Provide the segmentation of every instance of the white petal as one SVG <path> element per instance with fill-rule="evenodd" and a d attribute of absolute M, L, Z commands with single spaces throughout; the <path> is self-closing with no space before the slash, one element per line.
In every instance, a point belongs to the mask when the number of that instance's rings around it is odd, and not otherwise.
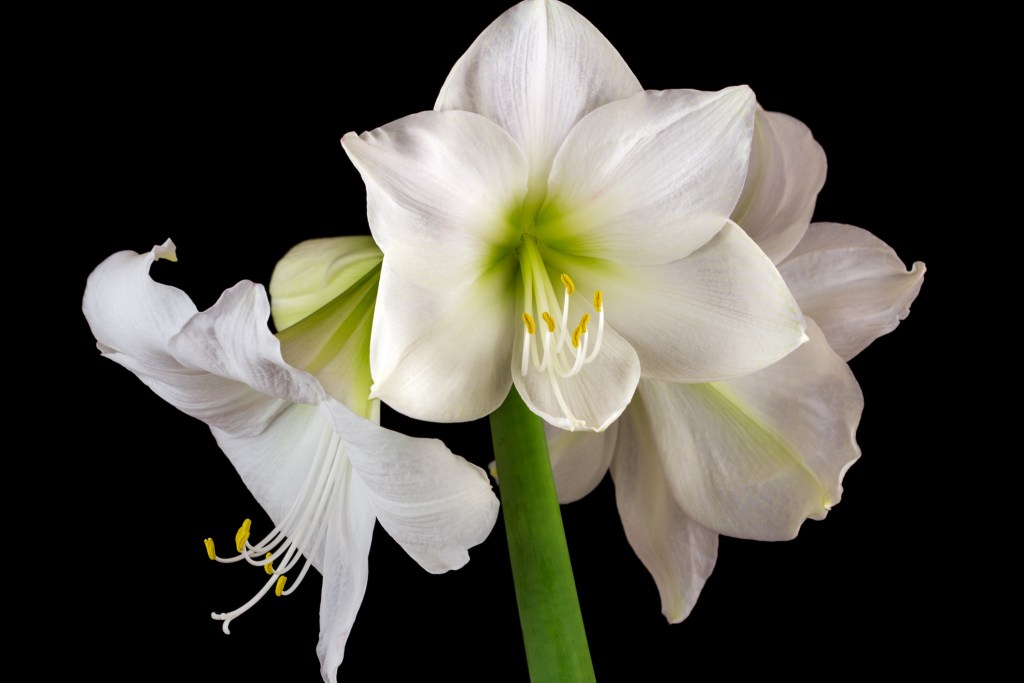
<path fill-rule="evenodd" d="M 749 169 L 743 191 L 732 217 L 757 243 L 774 262 L 778 263 L 790 253 L 806 232 L 815 206 L 817 196 L 824 184 L 827 166 L 825 154 L 806 126 L 798 120 L 784 114 L 764 111 L 759 108 L 756 115 Z"/>
<path fill-rule="evenodd" d="M 270 287 L 286 293 L 272 301 L 272 309 L 280 305 L 276 317 L 284 319 L 289 326 L 278 333 L 283 356 L 290 365 L 301 368 L 314 375 L 328 393 L 362 416 L 379 421 L 379 402 L 369 398 L 372 383 L 369 361 L 371 327 L 378 286 L 382 254 L 369 236 L 315 240 L 302 243 L 291 251 L 277 266 Z"/>
<path fill-rule="evenodd" d="M 368 500 L 383 528 L 428 572 L 440 573 L 463 566 L 468 560 L 468 548 L 481 543 L 488 535 L 496 519 L 498 503 L 485 472 L 449 451 L 442 442 L 432 439 L 416 439 L 378 427 L 373 431 L 362 429 L 368 422 L 354 415 L 335 402 L 328 401 L 336 430 L 346 438 L 348 459 L 368 491 Z"/>
<path fill-rule="evenodd" d="M 325 558 L 320 610 L 320 634 L 317 649 L 323 678 L 330 683 L 336 683 L 338 667 L 343 659 L 345 645 L 366 590 L 368 571 L 368 558 L 374 525 L 374 518 L 363 484 L 355 477 L 348 475 L 340 486 L 341 494 L 333 501 L 325 546 Z"/>
<path fill-rule="evenodd" d="M 545 423 L 545 427 L 552 467 L 557 489 L 559 502 L 564 504 L 576 501 L 588 495 L 602 480 L 607 472 L 613 455 L 617 437 L 619 422 L 614 422 L 606 431 L 598 433 L 581 431 L 573 432 L 562 430 Z"/>
<path fill-rule="evenodd" d="M 243 281 L 224 292 L 212 307 L 193 316 L 183 327 L 180 333 L 170 340 L 169 347 L 175 358 L 186 368 L 237 381 L 262 394 L 295 403 L 316 404 L 324 398 L 324 392 L 312 376 L 287 364 L 283 359 L 278 340 L 269 330 L 270 305 L 263 286 Z"/>
<path fill-rule="evenodd" d="M 640 92 L 641 86 L 617 51 L 591 23 L 570 7 L 558 2 L 540 0 L 521 3 L 505 12 L 484 31 L 455 65 L 440 92 L 435 109 L 472 111 L 487 117 L 505 128 L 528 154 L 532 179 L 543 184 L 555 153 L 575 123 L 587 113 L 608 102 Z"/>
<path fill-rule="evenodd" d="M 702 526 L 687 516 L 678 505 L 667 484 L 653 444 L 645 442 L 644 435 L 648 428 L 634 421 L 635 409 L 631 408 L 620 424 L 626 443 L 632 445 L 631 450 L 620 448 L 610 468 L 615 485 L 617 507 L 628 541 L 655 581 L 661 597 L 663 614 L 670 623 L 679 623 L 689 615 L 716 562 L 718 545 L 718 534 Z"/>
<path fill-rule="evenodd" d="M 507 394 L 512 381 L 508 371 L 512 349 L 514 316 L 513 295 L 516 263 L 512 260 L 458 288 L 436 291 L 425 290 L 391 270 L 386 259 L 381 277 L 371 339 L 371 363 L 374 395 L 402 413 L 420 419 L 438 422 L 467 421 L 485 416 L 497 408 Z"/>
<path fill-rule="evenodd" d="M 215 306 L 200 314 L 183 291 L 153 281 L 147 274 L 157 250 L 144 255 L 127 252 L 115 253 L 95 269 L 88 282 L 82 308 L 105 356 L 134 372 L 147 386 L 178 409 L 213 426 L 250 434 L 260 433 L 286 406 L 286 401 L 315 403 L 324 394 L 312 377 L 285 364 L 277 341 L 265 325 L 270 311 L 263 288 L 244 281 L 224 293 Z"/>
<path fill-rule="evenodd" d="M 706 245 L 683 260 L 657 266 L 625 266 L 618 264 L 560 257 L 556 252 L 544 253 L 545 262 L 563 269 L 583 291 L 602 290 L 607 322 L 636 349 L 644 377 L 683 382 L 705 382 L 743 375 L 764 368 L 792 351 L 805 339 L 803 317 L 776 268 L 742 230 L 730 223 Z"/>
<path fill-rule="evenodd" d="M 779 267 L 779 269 L 804 312 L 818 323 L 833 349 L 845 360 L 850 360 L 877 338 L 892 331 L 909 313 L 911 304 L 920 290 L 926 269 L 923 263 L 916 261 L 909 272 L 901 260 L 889 246 L 865 230 L 853 226 L 831 223 L 813 223 L 802 241 Z"/>
<path fill-rule="evenodd" d="M 844 472 L 860 455 L 854 436 L 863 406 L 861 391 L 849 368 L 830 348 L 812 320 L 807 320 L 811 341 L 768 369 L 737 379 L 713 384 L 690 385 L 642 382 L 630 414 L 642 410 L 633 444 L 626 441 L 626 433 L 621 431 L 619 451 L 632 454 L 649 448 L 656 451 L 676 499 L 685 513 L 702 525 L 725 535 L 762 540 L 780 540 L 795 537 L 804 518 L 822 519 L 829 508 L 840 500 Z"/>
<path fill-rule="evenodd" d="M 350 132 L 342 140 L 343 147 L 361 174 L 367 189 L 368 220 L 373 236 L 395 269 L 419 284 L 433 287 L 458 286 L 474 279 L 519 242 L 519 227 L 510 220 L 526 194 L 526 161 L 516 143 L 502 129 L 479 114 L 454 112 L 421 112 L 358 136 Z"/>
<path fill-rule="evenodd" d="M 572 131 L 554 161 L 549 184 L 547 206 L 541 210 L 541 222 L 547 213 L 553 218 L 537 225 L 537 236 L 548 245 L 579 256 L 603 258 L 626 263 L 664 263 L 682 258 L 709 241 L 723 226 L 736 205 L 747 172 L 755 108 L 754 94 L 745 85 L 711 93 L 682 90 L 647 92 L 603 106 L 585 117 Z"/>
<path fill-rule="evenodd" d="M 637 354 L 627 341 L 606 326 L 599 354 L 575 376 L 563 378 L 549 370 L 541 371 L 531 364 L 526 375 L 522 375 L 522 346 L 525 335 L 523 324 L 516 325 L 516 339 L 511 365 L 513 382 L 527 406 L 536 414 L 555 427 L 565 430 L 604 431 L 623 412 L 632 397 L 640 377 L 641 366 Z M 535 344 L 543 332 L 532 335 Z"/>
<path fill-rule="evenodd" d="M 121 251 L 105 259 L 89 276 L 83 302 L 83 311 L 101 350 L 108 354 L 121 353 L 135 359 L 142 365 L 155 371 L 179 369 L 179 365 L 168 353 L 167 342 L 198 311 L 191 299 L 179 289 L 154 282 L 149 275 L 150 265 L 159 258 L 176 260 L 174 243 L 168 240 L 162 246 L 154 246 L 150 252 L 142 254 L 130 251 Z"/>
<path fill-rule="evenodd" d="M 369 235 L 316 239 L 304 241 L 292 248 L 276 265 L 269 286 L 273 320 L 278 332 L 285 329 L 323 307 L 361 280 L 381 262 L 382 254 Z"/>

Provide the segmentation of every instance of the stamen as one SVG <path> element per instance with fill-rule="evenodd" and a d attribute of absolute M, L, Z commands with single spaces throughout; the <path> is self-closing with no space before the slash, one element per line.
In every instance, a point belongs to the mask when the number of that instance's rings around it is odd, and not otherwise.
<path fill-rule="evenodd" d="M 283 591 L 282 596 L 288 596 L 297 589 L 306 575 L 310 566 L 310 563 L 307 557 L 306 561 L 295 582 L 291 584 L 291 587 Z"/>
<path fill-rule="evenodd" d="M 308 571 L 310 564 L 309 558 L 305 557 L 305 563 L 295 580 L 289 583 L 286 575 L 304 558 L 300 548 L 315 547 L 322 542 L 326 529 L 326 519 L 330 511 L 332 501 L 339 490 L 341 473 L 344 466 L 343 443 L 335 432 L 325 432 L 304 482 L 289 511 L 272 531 L 256 544 L 249 543 L 251 520 L 246 519 L 236 534 L 236 544 L 239 554 L 228 558 L 216 558 L 212 538 L 204 541 L 208 554 L 219 562 L 234 562 L 243 561 L 262 568 L 268 576 L 266 583 L 246 602 L 236 609 L 226 613 L 211 613 L 212 618 L 223 622 L 223 631 L 230 634 L 229 623 L 250 609 L 273 589 L 277 596 L 289 595 L 299 586 Z"/>
<path fill-rule="evenodd" d="M 245 545 L 250 535 L 251 519 L 246 518 L 243 522 L 236 534 L 235 539 L 235 543 L 237 552 L 242 553 L 245 551 Z"/>
<path fill-rule="evenodd" d="M 575 285 L 573 281 L 568 274 L 563 273 L 559 278 L 570 296 L 575 292 Z"/>
<path fill-rule="evenodd" d="M 526 332 L 522 340 L 522 376 L 526 377 L 529 371 L 548 375 L 552 395 L 568 422 L 567 429 L 574 430 L 586 425 L 573 415 L 561 384 L 565 380 L 580 374 L 586 365 L 595 359 L 601 346 L 604 328 L 603 293 L 599 290 L 593 290 L 593 310 L 585 311 L 570 311 L 577 285 L 568 273 L 561 273 L 558 280 L 564 289 L 561 295 L 556 291 L 558 286 L 545 265 L 533 235 L 524 235 L 519 250 L 523 303 L 520 309 Z M 542 343 L 535 343 L 530 339 L 537 331 L 541 319 L 547 327 Z M 596 316 L 596 338 L 592 339 L 589 327 L 592 316 Z M 570 317 L 577 317 L 578 323 L 574 329 L 569 322 Z M 586 308 L 586 300 L 580 300 L 576 303 Z M 540 315 L 540 321 L 534 318 L 535 313 Z"/>
<path fill-rule="evenodd" d="M 215 549 L 215 545 L 212 538 L 205 538 L 204 542 L 209 558 L 214 561 L 217 560 Z"/>

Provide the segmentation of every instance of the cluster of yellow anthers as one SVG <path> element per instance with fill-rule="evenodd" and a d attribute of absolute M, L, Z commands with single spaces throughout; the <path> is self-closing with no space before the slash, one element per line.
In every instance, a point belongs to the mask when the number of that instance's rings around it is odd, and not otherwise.
<path fill-rule="evenodd" d="M 589 349 L 589 324 L 591 317 L 589 313 L 584 313 L 572 333 L 568 334 L 570 299 L 577 287 L 568 274 L 562 273 L 560 279 L 565 289 L 561 314 L 561 325 L 559 326 L 549 310 L 542 310 L 541 317 L 547 328 L 543 342 L 543 353 L 539 354 L 536 347 L 531 345 L 530 338 L 536 333 L 537 325 L 532 313 L 532 296 L 527 295 L 526 309 L 521 316 L 527 333 L 524 339 L 521 371 L 523 375 L 528 374 L 531 357 L 535 368 L 540 372 L 550 369 L 565 379 L 579 373 L 585 364 L 591 362 L 599 352 L 604 329 L 604 317 L 602 291 L 596 290 L 593 296 L 593 308 L 598 317 L 598 330 L 593 349 Z M 547 297 L 536 295 L 538 307 L 546 307 Z M 557 328 L 559 335 L 552 349 L 552 342 Z"/>
<path fill-rule="evenodd" d="M 297 564 L 301 556 L 294 544 L 286 541 L 277 529 L 255 545 L 249 543 L 251 520 L 246 518 L 235 535 L 235 547 L 238 555 L 225 558 L 217 556 L 213 538 L 206 538 L 204 542 L 208 556 L 211 560 L 222 563 L 233 563 L 244 560 L 255 566 L 262 566 L 266 574 L 272 578 L 246 603 L 233 611 L 225 613 L 211 613 L 212 618 L 223 622 L 223 633 L 230 634 L 229 625 L 231 621 L 247 611 L 252 607 L 273 588 L 276 596 L 289 595 L 296 589 L 306 574 L 310 565 L 307 559 L 296 581 L 289 589 L 285 589 L 288 578 L 285 574 Z M 283 544 L 282 549 L 278 554 L 283 558 L 276 570 L 273 565 L 273 548 Z"/>

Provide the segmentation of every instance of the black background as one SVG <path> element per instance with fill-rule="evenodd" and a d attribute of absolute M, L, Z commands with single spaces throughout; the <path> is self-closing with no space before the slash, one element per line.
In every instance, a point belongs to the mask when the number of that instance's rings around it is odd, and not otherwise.
<path fill-rule="evenodd" d="M 155 266 L 156 278 L 184 288 L 203 309 L 240 278 L 267 283 L 276 259 L 303 238 L 366 233 L 364 187 L 337 142 L 346 131 L 364 131 L 431 106 L 452 63 L 506 6 L 500 2 L 444 2 L 408 7 L 358 6 L 332 16 L 238 8 L 237 13 L 172 10 L 163 13 L 64 16 L 38 55 L 52 65 L 52 78 L 34 86 L 49 101 L 46 142 L 37 159 L 58 191 L 42 214 L 72 233 L 71 246 L 50 245 L 61 257 L 61 374 L 72 379 L 71 396 L 57 402 L 75 418 L 55 476 L 65 520 L 44 538 L 58 543 L 47 565 L 56 578 L 40 593 L 73 670 L 99 672 L 115 680 L 145 680 L 159 673 L 203 681 L 240 674 L 266 680 L 317 681 L 319 577 L 311 576 L 288 600 L 266 599 L 223 635 L 208 613 L 234 609 L 262 585 L 262 572 L 208 562 L 201 541 L 209 535 L 227 544 L 244 516 L 263 530 L 268 523 L 203 426 L 162 403 L 126 371 L 99 357 L 78 307 L 87 272 L 114 250 L 144 250 L 170 236 L 177 242 L 179 263 Z M 894 247 L 905 261 L 925 260 L 930 272 L 910 318 L 852 362 L 867 399 L 859 436 L 864 458 L 847 475 L 843 500 L 823 522 L 808 522 L 795 542 L 771 544 L 723 539 L 717 566 L 692 616 L 681 625 L 666 625 L 653 582 L 625 541 L 608 479 L 589 498 L 562 509 L 598 679 L 609 681 L 691 676 L 692 672 L 760 675 L 771 671 L 821 680 L 836 670 L 873 670 L 884 654 L 910 669 L 945 643 L 951 609 L 961 601 L 952 567 L 963 550 L 949 540 L 958 513 L 948 460 L 936 447 L 948 437 L 950 400 L 933 352 L 949 360 L 955 351 L 946 316 L 951 267 L 940 251 L 946 192 L 935 151 L 942 77 L 952 48 L 921 34 L 918 25 L 851 11 L 836 20 L 814 15 L 751 14 L 728 8 L 679 22 L 654 4 L 575 5 L 609 38 L 647 88 L 753 86 L 763 107 L 792 114 L 809 125 L 829 157 L 829 174 L 814 217 L 866 227 Z M 462 570 L 438 577 L 425 574 L 379 527 L 374 538 L 369 586 L 340 671 L 340 680 L 527 680 L 502 523 Z M 486 422 L 443 426 L 416 424 L 386 411 L 383 424 L 414 434 L 442 436 L 453 450 L 484 467 L 492 458 Z"/>

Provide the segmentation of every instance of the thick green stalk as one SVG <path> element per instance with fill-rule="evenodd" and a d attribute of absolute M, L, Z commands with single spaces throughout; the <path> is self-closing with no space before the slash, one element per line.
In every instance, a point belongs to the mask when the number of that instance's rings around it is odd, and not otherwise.
<path fill-rule="evenodd" d="M 513 387 L 503 404 L 490 418 L 500 492 L 516 595 L 531 681 L 535 683 L 564 682 L 594 682 L 595 678 L 574 581 L 542 421 L 529 410 Z"/>

